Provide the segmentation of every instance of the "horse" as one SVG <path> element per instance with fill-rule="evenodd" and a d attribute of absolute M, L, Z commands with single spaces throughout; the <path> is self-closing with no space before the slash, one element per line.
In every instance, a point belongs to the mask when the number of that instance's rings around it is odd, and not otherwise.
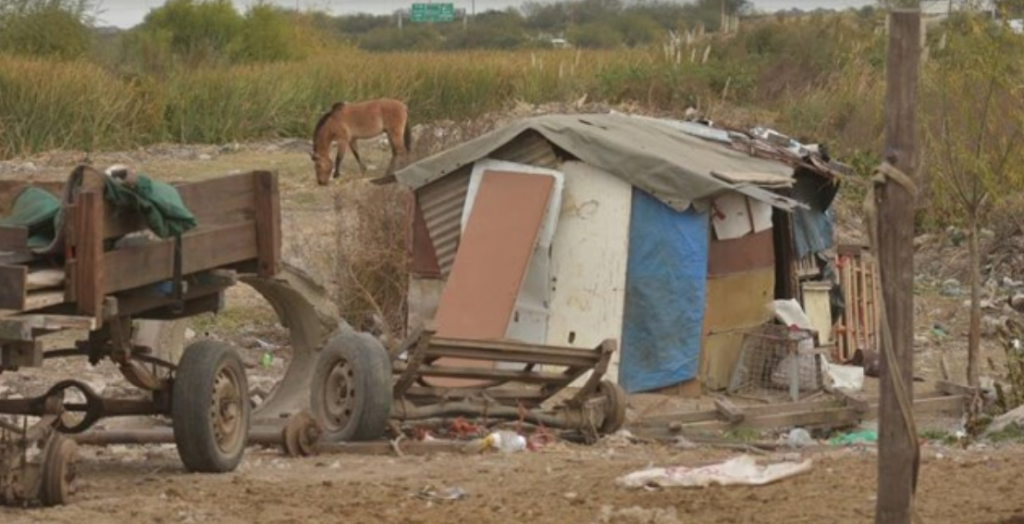
<path fill-rule="evenodd" d="M 331 177 L 332 164 L 330 156 L 331 142 L 337 142 L 337 154 L 333 166 L 333 178 L 339 177 L 345 147 L 350 148 L 364 176 L 367 170 L 356 148 L 356 140 L 373 138 L 386 133 L 391 146 L 392 156 L 387 170 L 390 175 L 397 157 L 407 155 L 411 148 L 411 133 L 408 123 L 408 108 L 402 101 L 386 98 L 353 103 L 339 102 L 334 104 L 329 111 L 321 116 L 315 127 L 311 157 L 314 163 L 318 185 L 327 185 Z"/>

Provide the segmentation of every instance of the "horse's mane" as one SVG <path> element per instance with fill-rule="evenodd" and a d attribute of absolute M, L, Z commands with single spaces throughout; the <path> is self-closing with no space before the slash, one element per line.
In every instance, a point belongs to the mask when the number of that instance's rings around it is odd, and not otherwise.
<path fill-rule="evenodd" d="M 332 106 L 330 110 L 321 116 L 316 125 L 314 131 L 313 136 L 314 142 L 319 134 L 320 130 L 332 116 L 344 106 L 346 102 L 337 102 Z"/>

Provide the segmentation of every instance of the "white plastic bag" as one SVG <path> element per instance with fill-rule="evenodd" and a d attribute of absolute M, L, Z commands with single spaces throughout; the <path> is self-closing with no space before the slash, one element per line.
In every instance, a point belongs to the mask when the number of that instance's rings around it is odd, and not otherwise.
<path fill-rule="evenodd" d="M 764 485 L 811 471 L 812 459 L 807 459 L 802 462 L 787 462 L 765 465 L 759 465 L 751 455 L 742 455 L 722 463 L 694 468 L 682 466 L 663 468 L 651 468 L 631 473 L 617 479 L 616 483 L 620 486 L 630 488 L 653 487 L 705 487 L 715 484 L 724 486 L 733 485 Z"/>

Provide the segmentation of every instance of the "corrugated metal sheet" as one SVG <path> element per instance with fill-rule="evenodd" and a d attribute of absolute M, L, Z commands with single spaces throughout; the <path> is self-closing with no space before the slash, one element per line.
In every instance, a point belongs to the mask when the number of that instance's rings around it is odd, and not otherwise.
<path fill-rule="evenodd" d="M 553 169 L 558 169 L 560 162 L 551 143 L 536 131 L 529 130 L 491 153 L 489 157 L 495 159 Z"/>
<path fill-rule="evenodd" d="M 461 220 L 469 184 L 472 166 L 468 165 L 459 169 L 450 176 L 442 178 L 417 190 L 417 198 L 433 243 L 442 276 L 447 277 L 451 270 L 461 233 Z"/>

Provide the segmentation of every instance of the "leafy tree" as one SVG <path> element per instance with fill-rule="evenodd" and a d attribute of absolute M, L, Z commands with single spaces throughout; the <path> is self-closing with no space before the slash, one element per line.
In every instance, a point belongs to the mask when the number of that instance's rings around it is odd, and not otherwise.
<path fill-rule="evenodd" d="M 92 21 L 90 14 L 94 11 L 94 6 L 87 0 L 2 0 L 0 4 L 0 49 L 11 53 L 64 58 L 77 58 L 89 53 L 94 45 L 90 26 Z"/>
<path fill-rule="evenodd" d="M 269 4 L 261 3 L 255 5 L 247 12 L 244 23 L 232 48 L 235 60 L 253 62 L 280 61 L 298 58 L 303 52 L 298 46 L 296 25 L 283 11 Z"/>
<path fill-rule="evenodd" d="M 369 32 L 359 40 L 359 46 L 372 51 L 419 50 L 434 50 L 440 47 L 443 39 L 439 32 L 428 24 L 408 24 L 401 30 L 394 27 L 387 27 L 375 29 Z"/>
<path fill-rule="evenodd" d="M 979 382 L 981 259 L 979 240 L 981 220 L 996 200 L 1024 188 L 1024 135 L 1024 67 L 1019 58 L 1024 52 L 1020 39 L 1005 32 L 992 31 L 990 21 L 980 16 L 964 16 L 948 34 L 948 43 L 945 49 L 938 50 L 929 65 L 928 101 L 931 106 L 928 136 L 934 162 L 931 172 L 935 175 L 934 196 L 939 203 L 946 203 L 952 220 L 966 225 L 969 232 L 969 245 L 971 302 L 967 378 L 970 385 L 977 386 Z"/>
<path fill-rule="evenodd" d="M 636 47 L 650 44 L 658 39 L 661 35 L 663 31 L 662 27 L 650 17 L 640 13 L 630 12 L 617 18 L 615 24 L 619 32 L 622 36 L 624 44 L 630 47 Z"/>
<path fill-rule="evenodd" d="M 613 27 L 606 23 L 589 23 L 570 29 L 568 36 L 570 41 L 577 46 L 583 48 L 612 48 L 621 46 L 623 43 L 621 34 Z"/>
<path fill-rule="evenodd" d="M 220 59 L 227 55 L 230 47 L 240 36 L 244 29 L 245 19 L 237 11 L 230 0 L 168 0 L 164 5 L 150 12 L 145 18 L 140 31 L 147 33 L 164 34 L 163 38 L 168 38 L 171 50 L 176 55 L 193 64 Z"/>
<path fill-rule="evenodd" d="M 452 49 L 486 48 L 491 49 L 512 49 L 520 47 L 527 43 L 529 38 L 524 29 L 525 20 L 522 14 L 515 9 L 505 11 L 487 11 L 475 17 L 464 31 L 461 27 L 451 32 L 446 41 L 446 47 Z"/>

